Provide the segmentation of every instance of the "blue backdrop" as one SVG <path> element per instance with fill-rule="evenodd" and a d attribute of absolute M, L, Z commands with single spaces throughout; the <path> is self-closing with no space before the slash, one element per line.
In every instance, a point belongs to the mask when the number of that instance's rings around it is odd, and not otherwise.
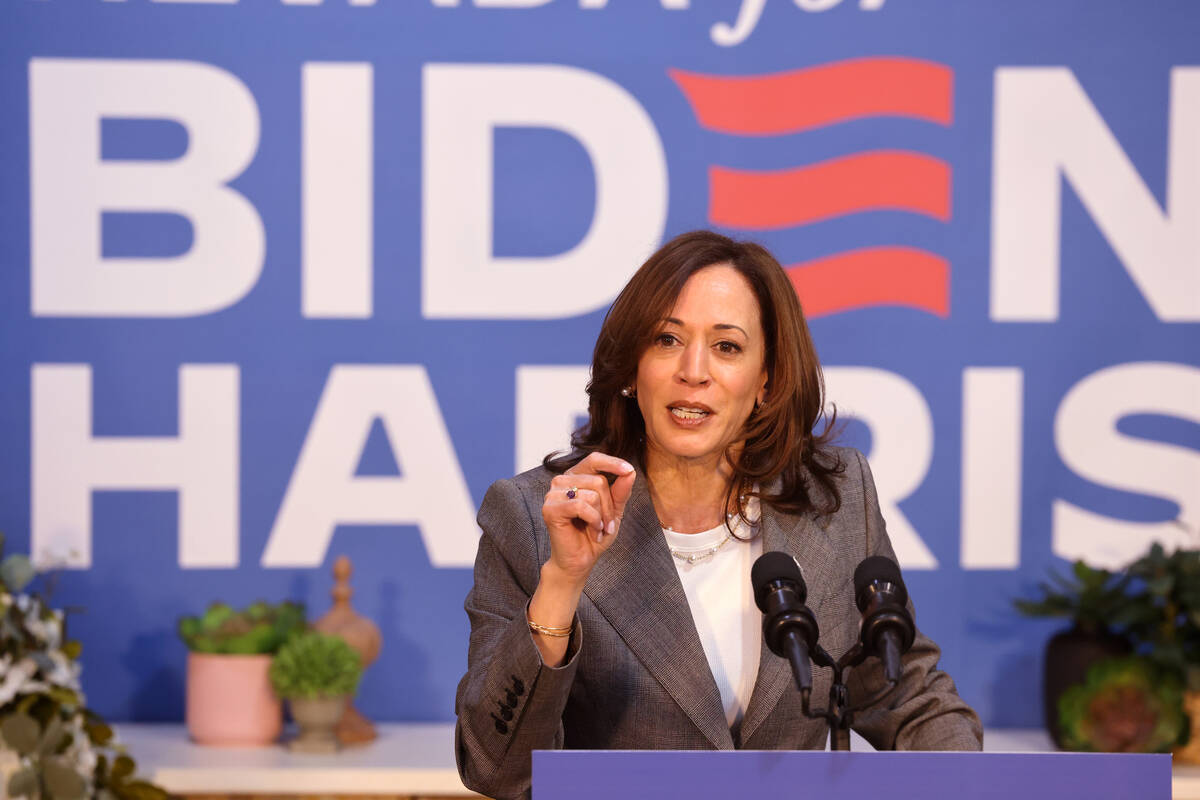
<path fill-rule="evenodd" d="M 580 411 L 591 345 L 609 301 L 643 258 L 670 235 L 702 226 L 763 242 L 789 267 L 809 314 L 834 404 L 854 418 L 846 437 L 870 456 L 922 627 L 944 647 L 943 665 L 990 726 L 1038 725 L 1041 646 L 1054 625 L 1017 618 L 1010 603 L 1064 557 L 1117 565 L 1157 541 L 1181 544 L 1200 523 L 1200 8 L 1189 0 L 1054 0 L 966 3 L 949 0 L 715 0 L 706 3 L 543 0 L 227 0 L 13 0 L 0 30 L 0 282 L 0 524 L 12 547 L 65 566 L 55 601 L 87 609 L 69 623 L 84 645 L 84 687 L 97 710 L 118 720 L 182 719 L 184 651 L 174 621 L 214 600 L 303 599 L 315 617 L 326 609 L 336 555 L 354 559 L 355 605 L 384 631 L 383 656 L 365 675 L 359 707 L 378 720 L 451 720 L 454 689 L 465 665 L 474 508 L 490 484 L 564 442 Z"/>

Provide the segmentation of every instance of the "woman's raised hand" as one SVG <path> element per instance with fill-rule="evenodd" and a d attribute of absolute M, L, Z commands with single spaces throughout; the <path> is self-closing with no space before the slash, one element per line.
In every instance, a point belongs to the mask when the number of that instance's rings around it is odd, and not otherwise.
<path fill-rule="evenodd" d="M 553 478 L 542 507 L 542 513 L 551 541 L 550 563 L 568 580 L 582 585 L 599 557 L 611 545 L 619 530 L 626 503 L 631 493 L 635 477 L 634 467 L 622 459 L 594 451 L 565 472 Z M 608 475 L 617 476 L 610 486 Z"/>
<path fill-rule="evenodd" d="M 610 547 L 619 531 L 623 514 L 635 480 L 635 469 L 624 460 L 596 452 L 590 454 L 564 473 L 553 478 L 541 509 L 551 542 L 551 556 L 541 569 L 539 583 L 531 598 L 527 613 L 534 640 L 544 662 L 552 667 L 563 664 L 570 640 L 562 634 L 548 634 L 538 626 L 567 630 L 571 626 L 585 582 L 600 555 Z M 616 476 L 610 486 L 608 475 Z"/>

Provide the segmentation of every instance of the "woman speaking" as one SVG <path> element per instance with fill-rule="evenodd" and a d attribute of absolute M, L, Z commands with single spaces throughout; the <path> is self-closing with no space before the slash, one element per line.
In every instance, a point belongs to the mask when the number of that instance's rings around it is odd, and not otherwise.
<path fill-rule="evenodd" d="M 456 754 L 465 785 L 493 798 L 528 795 L 533 749 L 822 749 L 829 734 L 827 722 L 804 716 L 788 663 L 766 651 L 750 585 L 751 564 L 764 550 L 789 552 L 802 567 L 824 649 L 836 656 L 852 647 L 859 635 L 852 580 L 855 568 L 867 555 L 894 557 L 867 462 L 857 451 L 830 445 L 831 426 L 815 434 L 824 403 L 820 366 L 795 291 L 779 263 L 763 247 L 703 231 L 678 236 L 649 258 L 624 288 L 604 320 L 593 355 L 587 425 L 575 433 L 569 454 L 490 488 L 479 510 L 480 538 L 472 588 L 464 604 L 471 623 L 468 669 L 457 691 Z M 937 666 L 939 649 L 918 632 L 896 689 L 855 716 L 854 728 L 878 749 L 980 749 L 980 722 Z M 886 683 L 874 658 L 849 671 L 850 703 L 875 696 Z M 830 670 L 815 672 L 813 694 L 828 695 Z"/>

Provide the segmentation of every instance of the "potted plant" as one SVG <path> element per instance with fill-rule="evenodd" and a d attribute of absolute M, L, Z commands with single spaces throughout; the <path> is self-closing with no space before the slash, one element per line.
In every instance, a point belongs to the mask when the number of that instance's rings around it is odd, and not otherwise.
<path fill-rule="evenodd" d="M 185 715 L 188 732 L 197 743 L 218 746 L 262 746 L 274 742 L 282 728 L 282 707 L 279 699 L 272 691 L 267 675 L 272 656 L 286 641 L 305 627 L 304 606 L 288 602 L 277 605 L 258 602 L 239 612 L 224 603 L 213 603 L 201 617 L 183 617 L 178 624 L 179 634 L 188 648 Z"/>
<path fill-rule="evenodd" d="M 115 741 L 113 731 L 98 714 L 88 708 L 79 683 L 81 643 L 64 639 L 64 613 L 49 606 L 40 596 L 26 591 L 36 572 L 25 554 L 11 554 L 0 563 L 0 780 L 0 796 L 78 800 L 85 798 L 107 798 L 111 800 L 166 800 L 168 794 L 160 787 L 136 777 L 136 764 Z M 0 556 L 4 550 L 4 537 L 0 533 Z"/>
<path fill-rule="evenodd" d="M 1098 662 L 1089 669 L 1085 681 L 1068 688 L 1059 700 L 1058 717 L 1062 737 L 1068 749 L 1078 751 L 1148 753 L 1168 751 L 1178 740 L 1185 729 L 1180 683 L 1176 677 L 1167 673 L 1144 656 L 1123 656 Z"/>
<path fill-rule="evenodd" d="M 292 749 L 301 752 L 334 752 L 339 748 L 335 730 L 349 700 L 355 694 L 362 672 L 361 658 L 345 641 L 337 637 L 310 631 L 294 638 L 282 647 L 272 662 L 269 673 L 271 683 L 278 695 L 288 700 L 292 715 L 300 729 L 299 736 L 290 743 Z"/>
<path fill-rule="evenodd" d="M 1129 639 L 1117 632 L 1132 614 L 1127 589 L 1131 581 L 1130 575 L 1091 568 L 1082 561 L 1075 561 L 1070 579 L 1051 571 L 1050 580 L 1039 584 L 1040 598 L 1015 600 L 1016 608 L 1023 614 L 1040 617 L 1063 617 L 1071 621 L 1071 627 L 1055 634 L 1046 644 L 1043 677 L 1043 702 L 1045 726 L 1059 748 L 1067 747 L 1059 722 L 1059 699 L 1070 687 L 1084 683 L 1091 666 L 1106 659 L 1130 653 L 1132 648 Z"/>
<path fill-rule="evenodd" d="M 1200 763 L 1200 550 L 1179 548 L 1168 555 L 1160 544 L 1154 544 L 1148 552 L 1127 568 L 1134 581 L 1128 616 L 1128 633 L 1138 651 L 1183 689 L 1182 704 L 1191 720 L 1191 735 L 1184 737 L 1186 744 L 1175 751 L 1176 760 L 1190 763 Z"/>

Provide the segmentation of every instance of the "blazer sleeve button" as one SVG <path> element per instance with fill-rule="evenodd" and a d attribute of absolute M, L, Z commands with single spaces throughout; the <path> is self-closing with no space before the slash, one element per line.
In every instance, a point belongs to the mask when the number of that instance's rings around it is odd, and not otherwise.
<path fill-rule="evenodd" d="M 525 688 L 523 681 L 513 674 L 511 676 L 514 692 L 519 696 L 523 695 Z"/>
<path fill-rule="evenodd" d="M 508 726 L 505 721 L 498 718 L 493 714 L 492 715 L 494 722 L 496 731 L 500 734 L 508 734 Z"/>
<path fill-rule="evenodd" d="M 513 717 L 513 713 L 512 709 L 504 705 L 500 704 L 499 709 L 500 716 L 506 721 L 511 721 Z"/>
<path fill-rule="evenodd" d="M 505 689 L 506 697 L 505 704 L 510 708 L 515 708 L 518 702 L 517 694 L 511 690 Z"/>

